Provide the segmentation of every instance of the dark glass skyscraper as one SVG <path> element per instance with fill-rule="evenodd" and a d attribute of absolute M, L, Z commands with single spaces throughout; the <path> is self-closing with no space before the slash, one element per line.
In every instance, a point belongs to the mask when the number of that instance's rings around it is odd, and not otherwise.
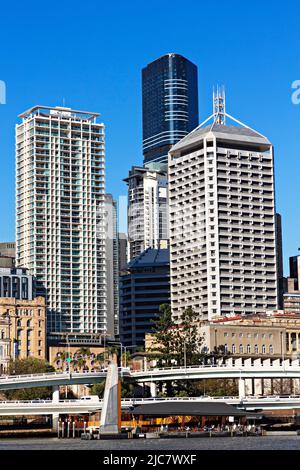
<path fill-rule="evenodd" d="M 174 53 L 165 55 L 150 63 L 142 70 L 143 127 L 143 145 L 144 165 L 153 167 L 155 163 L 166 163 L 169 149 L 198 125 L 198 99 L 197 66 L 182 56 Z"/>

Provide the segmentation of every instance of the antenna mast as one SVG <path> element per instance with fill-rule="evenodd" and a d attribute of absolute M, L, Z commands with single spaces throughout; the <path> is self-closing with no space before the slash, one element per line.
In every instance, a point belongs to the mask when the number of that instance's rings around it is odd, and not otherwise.
<path fill-rule="evenodd" d="M 217 88 L 216 93 L 214 89 L 213 90 L 213 108 L 214 122 L 220 125 L 225 125 L 226 121 L 226 105 L 225 90 L 223 85 L 220 89 L 218 85 Z"/>

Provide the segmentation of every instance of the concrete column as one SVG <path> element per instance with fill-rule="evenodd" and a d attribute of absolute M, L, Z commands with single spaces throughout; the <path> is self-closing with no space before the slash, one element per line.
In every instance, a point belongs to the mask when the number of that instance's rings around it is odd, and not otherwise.
<path fill-rule="evenodd" d="M 245 379 L 241 378 L 240 378 L 238 382 L 239 395 L 239 399 L 242 400 L 244 397 L 245 399 L 246 394 L 245 389 Z"/>
<path fill-rule="evenodd" d="M 52 430 L 54 431 L 58 431 L 59 414 L 60 413 L 53 413 L 52 416 Z"/>
<path fill-rule="evenodd" d="M 57 403 L 59 402 L 59 386 L 55 385 L 52 388 L 52 402 Z"/>
<path fill-rule="evenodd" d="M 254 379 L 254 383 L 255 395 L 262 395 L 262 386 L 261 379 Z"/>
<path fill-rule="evenodd" d="M 155 398 L 157 395 L 156 387 L 156 383 L 155 382 L 151 382 L 150 385 L 150 391 L 151 397 Z"/>
<path fill-rule="evenodd" d="M 121 404 L 120 385 L 118 373 L 118 366 L 114 363 L 109 364 L 106 379 L 103 403 L 101 414 L 100 429 L 100 434 L 118 434 L 120 426 L 121 412 Z"/>
<path fill-rule="evenodd" d="M 253 395 L 253 383 L 252 379 L 245 379 L 245 385 L 246 395 Z"/>

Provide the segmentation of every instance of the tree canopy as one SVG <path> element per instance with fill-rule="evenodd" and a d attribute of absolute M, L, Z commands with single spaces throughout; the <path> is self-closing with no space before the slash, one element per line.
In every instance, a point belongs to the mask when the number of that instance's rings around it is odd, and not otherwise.
<path fill-rule="evenodd" d="M 22 375 L 38 373 L 43 373 L 52 372 L 56 370 L 46 361 L 38 358 L 28 357 L 30 358 L 11 360 L 8 367 L 8 375 Z M 51 388 L 47 387 L 38 387 L 36 388 L 28 388 L 12 390 L 8 390 L 3 392 L 4 396 L 9 400 L 21 400 L 42 399 L 46 398 L 51 397 Z"/>

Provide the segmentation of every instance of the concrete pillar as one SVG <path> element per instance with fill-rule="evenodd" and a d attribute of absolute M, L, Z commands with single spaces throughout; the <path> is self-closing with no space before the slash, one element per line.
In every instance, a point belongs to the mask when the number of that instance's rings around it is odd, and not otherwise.
<path fill-rule="evenodd" d="M 118 371 L 118 367 L 116 363 L 109 364 L 106 379 L 103 403 L 101 414 L 100 429 L 100 434 L 118 434 L 120 426 L 121 409 L 120 385 Z"/>
<path fill-rule="evenodd" d="M 266 378 L 267 379 L 263 379 L 263 394 L 266 395 L 272 395 L 273 386 L 272 383 L 272 379 Z"/>
<path fill-rule="evenodd" d="M 252 379 L 245 379 L 245 386 L 246 396 L 249 395 L 253 395 L 253 383 Z"/>
<path fill-rule="evenodd" d="M 56 432 L 58 431 L 59 415 L 59 413 L 53 413 L 52 416 L 52 430 Z"/>
<path fill-rule="evenodd" d="M 262 386 L 261 379 L 257 378 L 259 379 L 254 379 L 254 383 L 255 395 L 262 395 Z"/>
<path fill-rule="evenodd" d="M 57 403 L 59 402 L 59 387 L 58 385 L 54 385 L 52 388 L 52 402 Z"/>
<path fill-rule="evenodd" d="M 244 397 L 245 399 L 246 394 L 245 389 L 245 379 L 241 378 L 238 381 L 239 398 L 241 401 Z"/>
<path fill-rule="evenodd" d="M 155 398 L 157 395 L 156 387 L 156 383 L 155 382 L 151 382 L 150 385 L 150 393 L 151 397 Z"/>
<path fill-rule="evenodd" d="M 233 360 L 230 356 L 230 358 L 227 358 L 226 361 L 226 366 L 228 367 L 232 367 L 233 365 Z"/>

